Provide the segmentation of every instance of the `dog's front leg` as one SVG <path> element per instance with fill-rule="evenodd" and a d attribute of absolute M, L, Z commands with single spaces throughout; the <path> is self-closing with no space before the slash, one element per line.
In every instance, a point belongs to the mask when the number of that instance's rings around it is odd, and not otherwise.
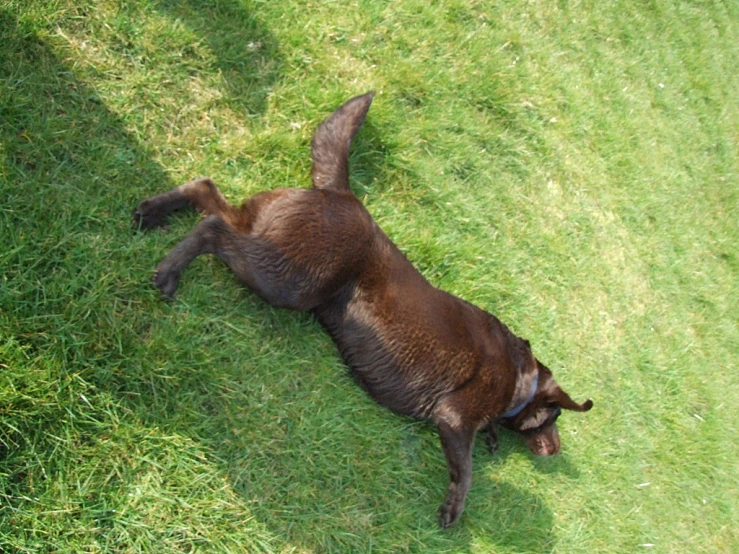
<path fill-rule="evenodd" d="M 152 279 L 155 284 L 162 292 L 165 297 L 171 298 L 176 291 L 181 273 L 198 255 L 209 253 L 216 253 L 218 249 L 218 243 L 227 235 L 232 232 L 229 226 L 218 215 L 211 215 L 201 221 L 158 265 Z"/>
<path fill-rule="evenodd" d="M 464 510 L 465 500 L 471 484 L 472 452 L 475 430 L 464 426 L 453 426 L 441 420 L 438 424 L 439 433 L 450 475 L 450 482 L 444 503 L 440 507 L 438 513 L 438 520 L 441 528 L 448 528 L 458 520 Z"/>

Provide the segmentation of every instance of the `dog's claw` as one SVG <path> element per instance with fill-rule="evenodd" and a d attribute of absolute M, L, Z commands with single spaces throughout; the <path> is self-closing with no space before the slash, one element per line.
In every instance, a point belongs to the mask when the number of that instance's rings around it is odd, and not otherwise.
<path fill-rule="evenodd" d="M 134 227 L 146 230 L 165 225 L 165 220 L 162 214 L 154 208 L 148 200 L 145 200 L 140 203 L 133 212 L 132 216 Z"/>
<path fill-rule="evenodd" d="M 447 529 L 456 523 L 461 514 L 455 506 L 445 501 L 439 508 L 437 515 L 438 523 L 442 529 Z"/>
<path fill-rule="evenodd" d="M 179 273 L 172 271 L 162 270 L 158 270 L 153 273 L 152 279 L 153 283 L 161 290 L 164 299 L 168 300 L 173 298 L 179 282 Z"/>
<path fill-rule="evenodd" d="M 493 455 L 497 452 L 499 445 L 497 438 L 498 437 L 492 437 L 490 434 L 486 439 L 486 443 L 488 450 L 489 451 L 491 455 Z"/>
<path fill-rule="evenodd" d="M 487 447 L 489 452 L 494 455 L 497 452 L 499 445 L 497 430 L 496 424 L 492 423 L 487 427 L 486 439 L 485 437 Z"/>

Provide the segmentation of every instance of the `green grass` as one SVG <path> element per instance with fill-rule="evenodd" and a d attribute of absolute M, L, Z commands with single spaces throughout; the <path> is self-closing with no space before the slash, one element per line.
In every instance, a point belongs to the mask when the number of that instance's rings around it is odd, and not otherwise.
<path fill-rule="evenodd" d="M 739 8 L 735 2 L 367 1 L 350 2 L 7 0 L 0 11 L 0 552 L 558 552 L 735 552 L 739 550 L 739 408 L 738 115 Z M 448 479 L 437 436 L 430 425 L 398 417 L 377 406 L 353 383 L 325 332 L 307 315 L 275 310 L 241 287 L 215 259 L 201 257 L 186 271 L 175 303 L 162 303 L 148 280 L 154 266 L 196 221 L 194 214 L 178 216 L 166 232 L 134 233 L 129 216 L 137 201 L 199 175 L 212 175 L 232 200 L 279 186 L 309 186 L 309 140 L 316 125 L 343 100 L 373 88 L 379 93 L 352 153 L 352 186 L 389 235 L 432 282 L 495 313 L 531 344 L 576 399 L 594 398 L 594 411 L 561 417 L 562 455 L 535 460 L 516 437 L 504 433 L 499 454 L 491 459 L 479 440 L 467 510 L 456 528 L 442 533 L 434 519 Z"/>

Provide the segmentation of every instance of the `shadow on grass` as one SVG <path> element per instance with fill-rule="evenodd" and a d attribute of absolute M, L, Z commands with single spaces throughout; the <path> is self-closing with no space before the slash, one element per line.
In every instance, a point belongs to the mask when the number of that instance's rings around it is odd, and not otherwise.
<path fill-rule="evenodd" d="M 146 312 L 133 309 L 130 331 L 118 327 L 120 312 L 115 314 L 118 303 L 129 308 L 140 300 L 142 286 L 146 287 L 153 263 L 140 257 L 148 248 L 132 235 L 130 213 L 137 202 L 153 193 L 168 190 L 177 183 L 171 183 L 165 171 L 151 159 L 151 153 L 125 130 L 125 124 L 108 110 L 95 91 L 77 79 L 70 66 L 40 37 L 31 17 L 21 22 L 10 9 L 0 9 L 0 155 L 4 161 L 0 173 L 0 233 L 11 248 L 0 254 L 4 280 L 0 281 L 0 310 L 19 315 L 14 332 L 24 345 L 40 350 L 57 349 L 65 363 L 92 359 L 110 361 L 122 355 L 127 343 L 141 342 L 136 332 L 150 328 Z M 275 39 L 235 0 L 177 2 L 165 0 L 155 5 L 174 17 L 184 20 L 206 39 L 229 88 L 229 101 L 253 116 L 264 112 L 268 90 L 279 74 L 281 60 Z M 109 316 L 117 336 L 102 336 L 108 328 L 82 312 L 107 298 L 112 302 L 110 314 L 95 314 L 98 318 Z M 114 18 L 117 23 L 127 20 L 125 12 Z M 128 27 L 117 38 L 125 44 Z M 84 338 L 67 340 L 73 331 Z M 81 5 L 81 19 L 87 9 Z M 129 9 L 125 2 L 119 9 Z"/>
<path fill-rule="evenodd" d="M 131 246 L 130 212 L 144 189 L 172 187 L 167 176 L 142 145 L 126 132 L 124 123 L 109 111 L 95 92 L 76 78 L 72 70 L 39 35 L 31 23 L 18 21 L 9 11 L 0 9 L 0 143 L 4 164 L 0 178 L 2 235 L 11 247 L 1 255 L 6 278 L 0 286 L 0 309 L 16 315 L 23 341 L 41 349 L 50 348 L 61 356 L 66 364 L 90 357 L 93 340 L 65 341 L 71 331 L 93 335 L 109 328 L 92 318 L 82 318 L 79 309 L 85 304 L 96 307 L 106 294 L 110 303 L 134 293 L 140 284 L 132 282 L 131 262 L 136 259 L 135 246 Z M 113 355 L 105 339 L 93 359 L 104 360 Z"/>
<path fill-rule="evenodd" d="M 235 110 L 251 115 L 261 115 L 265 112 L 268 93 L 280 74 L 282 61 L 276 40 L 258 20 L 244 8 L 243 3 L 236 0 L 163 0 L 155 5 L 169 16 L 185 22 L 204 40 L 217 59 L 216 66 L 223 76 L 227 89 L 227 101 Z"/>
<path fill-rule="evenodd" d="M 444 497 L 449 478 L 438 436 L 432 424 L 400 417 L 373 403 L 351 380 L 344 368 L 336 367 L 338 374 L 321 376 L 295 375 L 302 383 L 292 396 L 272 385 L 271 406 L 252 396 L 223 401 L 215 409 L 222 423 L 217 426 L 218 434 L 201 438 L 222 462 L 234 489 L 248 501 L 253 515 L 279 537 L 307 552 L 461 552 L 484 551 L 484 545 L 496 545 L 515 552 L 546 552 L 554 545 L 553 515 L 537 494 L 514 485 L 516 477 L 493 471 L 503 458 L 524 447 L 513 437 L 502 439 L 501 452 L 492 457 L 479 436 L 473 456 L 473 483 L 462 519 L 450 530 L 440 530 L 436 520 L 437 509 Z M 291 410 L 306 394 L 312 398 L 313 405 Z M 288 355 L 277 354 L 272 362 L 289 364 Z"/>
<path fill-rule="evenodd" d="M 386 185 L 389 168 L 388 158 L 390 158 L 395 148 L 391 138 L 387 136 L 387 130 L 378 128 L 369 117 L 364 123 L 361 130 L 354 139 L 350 156 L 350 184 L 355 195 L 361 199 L 365 195 L 376 195 L 383 190 Z"/>
<path fill-rule="evenodd" d="M 580 475 L 580 471 L 576 465 L 572 462 L 566 453 L 566 444 L 563 443 L 563 452 L 556 456 L 550 457 L 540 457 L 532 456 L 532 464 L 539 473 L 546 474 L 562 474 L 572 479 L 577 479 Z"/>
<path fill-rule="evenodd" d="M 89 427 L 79 411 L 105 402 L 110 393 L 123 408 L 121 425 L 145 425 L 179 432 L 208 447 L 234 487 L 251 504 L 254 516 L 278 538 L 312 551 L 340 550 L 381 541 L 386 529 L 407 528 L 401 547 L 404 551 L 468 550 L 472 541 L 496 528 L 502 530 L 484 540 L 522 550 L 545 550 L 552 542 L 552 516 L 534 495 L 504 483 L 487 482 L 477 453 L 475 483 L 465 519 L 450 533 L 436 529 L 435 513 L 448 481 L 436 434 L 426 425 L 408 425 L 356 395 L 348 377 L 335 389 L 336 375 L 312 375 L 288 384 L 284 391 L 273 382 L 274 396 L 263 402 L 256 397 L 261 383 L 249 384 L 235 396 L 224 392 L 223 381 L 233 378 L 212 365 L 213 336 L 221 332 L 218 326 L 201 334 L 192 351 L 178 355 L 181 343 L 165 344 L 155 337 L 158 317 L 171 317 L 176 308 L 162 307 L 148 284 L 156 238 L 139 240 L 131 233 L 129 213 L 144 190 L 165 190 L 172 186 L 163 170 L 126 130 L 124 125 L 31 28 L 0 9 L 0 134 L 4 164 L 0 192 L 3 201 L 0 231 L 11 247 L 1 254 L 5 279 L 0 283 L 0 308 L 10 336 L 39 355 L 54 359 L 61 369 L 60 381 L 77 379 L 89 383 L 83 403 L 54 405 L 42 411 L 14 413 L 15 433 L 4 447 L 14 443 L 1 462 L 10 497 L 31 497 L 24 467 L 24 449 L 48 447 L 52 457 L 57 443 L 46 438 L 73 421 L 80 440 L 94 445 L 93 434 L 106 427 L 106 413 L 91 413 Z M 247 292 L 233 297 L 253 313 L 240 323 L 262 325 L 264 338 L 297 325 L 320 337 L 318 326 L 301 316 L 269 309 Z M 360 190 L 378 177 L 385 148 L 378 130 L 369 125 L 354 157 Z M 234 32 L 246 16 L 235 14 L 236 3 L 220 2 L 220 20 L 207 8 L 181 7 L 203 32 L 214 36 L 221 23 Z M 364 430 L 352 426 L 356 403 L 364 403 L 374 426 L 388 428 L 392 441 L 368 445 L 361 442 Z M 235 79 L 234 98 L 252 112 L 263 109 L 264 97 L 248 95 L 249 82 Z M 316 409 L 290 412 L 289 394 L 312 396 Z M 214 45 L 226 72 L 239 71 L 225 52 L 233 46 Z M 151 374 L 168 362 L 182 374 L 176 380 Z M 357 476 L 342 465 L 360 458 L 368 472 Z M 318 340 L 325 347 L 310 356 L 337 356 L 327 336 Z M 491 514 L 480 494 L 487 490 L 501 500 Z M 301 455 L 306 449 L 291 448 L 312 435 L 310 460 Z M 45 399 L 44 384 L 30 383 L 29 394 Z M 42 468 L 49 485 L 67 477 Z M 269 364 L 289 363 L 290 352 L 269 360 Z M 374 521 L 362 521 L 368 511 L 379 514 Z M 344 483 L 323 486 L 339 474 Z M 362 158 L 362 147 L 369 144 L 373 154 Z M 314 396 L 315 391 L 334 390 L 334 395 Z M 393 512 L 391 507 L 408 506 L 408 513 Z M 319 410 L 330 410 L 331 427 Z M 286 444 L 275 450 L 271 443 L 279 439 Z M 165 3 L 175 13 L 181 9 L 173 3 Z M 210 310 L 208 301 L 194 307 Z M 424 535 L 425 543 L 414 542 L 417 535 Z"/>

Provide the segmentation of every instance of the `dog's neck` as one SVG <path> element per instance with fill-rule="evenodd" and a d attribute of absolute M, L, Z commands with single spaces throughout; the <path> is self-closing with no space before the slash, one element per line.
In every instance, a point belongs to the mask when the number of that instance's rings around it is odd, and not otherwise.
<path fill-rule="evenodd" d="M 536 393 L 538 388 L 539 375 L 538 371 L 534 376 L 529 388 L 528 392 L 524 397 L 521 390 L 517 390 L 513 400 L 523 397 L 523 401 L 518 402 L 509 410 L 500 416 L 502 418 L 509 418 L 517 416 L 533 399 Z M 519 389 L 518 385 L 516 389 Z"/>

